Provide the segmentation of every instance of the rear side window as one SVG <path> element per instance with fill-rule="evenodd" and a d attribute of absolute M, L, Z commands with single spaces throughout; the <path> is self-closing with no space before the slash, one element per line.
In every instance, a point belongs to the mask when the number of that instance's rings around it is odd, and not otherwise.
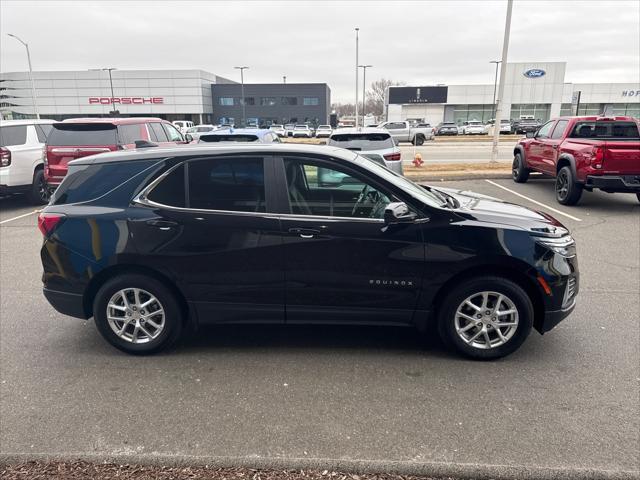
<path fill-rule="evenodd" d="M 47 145 L 56 146 L 96 146 L 113 145 L 117 144 L 116 133 L 116 126 L 112 124 L 73 124 L 60 124 L 54 125 L 47 139 Z"/>
<path fill-rule="evenodd" d="M 163 128 L 161 123 L 156 122 L 148 124 L 150 136 L 152 141 L 159 142 L 168 142 L 168 138 Z"/>
<path fill-rule="evenodd" d="M 190 161 L 188 165 L 188 208 L 249 212 L 266 212 L 263 158 L 240 157 L 233 158 L 218 158 Z"/>
<path fill-rule="evenodd" d="M 53 127 L 53 125 L 49 124 L 35 124 L 35 127 L 37 135 L 38 141 L 41 143 L 46 143 L 47 138 Z"/>
<path fill-rule="evenodd" d="M 27 129 L 27 125 L 19 125 L 15 126 L 4 126 L 0 127 L 0 146 L 3 147 L 19 145 L 23 145 L 26 143 Z"/>
<path fill-rule="evenodd" d="M 572 131 L 569 137 L 576 138 L 608 139 L 627 140 L 640 140 L 640 134 L 636 122 L 622 121 L 591 121 L 589 122 L 577 122 Z"/>
<path fill-rule="evenodd" d="M 218 134 L 216 135 L 204 135 L 200 136 L 200 141 L 209 143 L 224 142 L 256 142 L 259 138 L 255 135 L 233 134 L 228 135 Z"/>
<path fill-rule="evenodd" d="M 144 137 L 141 131 L 142 124 L 127 124 L 118 126 L 118 132 L 121 145 L 122 144 L 134 144 L 136 140 L 144 140 Z"/>
<path fill-rule="evenodd" d="M 391 148 L 395 145 L 391 136 L 386 133 L 375 133 L 373 134 L 340 134 L 332 135 L 328 141 L 328 145 L 336 146 L 342 148 L 358 151 L 377 150 Z"/>
<path fill-rule="evenodd" d="M 151 201 L 165 205 L 179 207 L 186 207 L 186 201 L 185 178 L 184 170 L 185 172 L 184 164 L 180 166 L 168 173 L 146 197 Z"/>

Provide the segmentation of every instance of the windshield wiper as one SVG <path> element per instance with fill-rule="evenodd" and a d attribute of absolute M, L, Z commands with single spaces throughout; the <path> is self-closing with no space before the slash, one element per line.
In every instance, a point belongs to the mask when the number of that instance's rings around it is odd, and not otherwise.
<path fill-rule="evenodd" d="M 441 192 L 429 186 L 425 185 L 421 185 L 424 189 L 435 195 L 438 199 L 442 201 L 442 206 L 444 207 L 451 206 L 446 196 Z"/>
<path fill-rule="evenodd" d="M 460 203 L 454 196 L 450 194 L 433 188 L 428 186 L 423 186 L 424 188 L 433 193 L 443 200 L 444 205 L 442 206 L 447 206 L 451 208 L 460 208 Z"/>

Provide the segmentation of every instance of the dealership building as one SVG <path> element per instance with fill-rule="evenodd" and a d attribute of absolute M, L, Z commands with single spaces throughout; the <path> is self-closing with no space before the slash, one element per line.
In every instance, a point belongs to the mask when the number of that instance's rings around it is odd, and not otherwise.
<path fill-rule="evenodd" d="M 76 117 L 95 117 L 110 116 L 112 111 L 117 111 L 119 116 L 156 116 L 170 121 L 181 120 L 191 120 L 197 124 L 208 123 L 234 123 L 239 125 L 242 121 L 241 84 L 202 70 L 136 70 L 88 71 L 34 71 L 34 80 L 37 97 L 37 106 L 41 117 L 57 120 Z M 330 105 L 330 89 L 325 83 L 317 84 L 244 84 L 245 108 L 248 123 L 263 125 L 273 123 L 326 123 Z M 28 72 L 0 73 L 0 113 L 4 119 L 30 118 L 35 115 Z"/>
<path fill-rule="evenodd" d="M 604 113 L 612 115 L 625 115 L 640 118 L 640 82 L 632 83 L 570 83 L 565 80 L 566 62 L 534 62 L 530 63 L 507 63 L 502 117 L 517 120 L 521 118 L 534 118 L 543 121 L 562 115 L 596 115 Z M 494 83 L 483 85 L 452 85 L 389 87 L 386 97 L 385 114 L 388 121 L 413 120 L 437 124 L 443 121 L 461 123 L 465 121 L 477 120 L 485 123 L 494 117 Z"/>

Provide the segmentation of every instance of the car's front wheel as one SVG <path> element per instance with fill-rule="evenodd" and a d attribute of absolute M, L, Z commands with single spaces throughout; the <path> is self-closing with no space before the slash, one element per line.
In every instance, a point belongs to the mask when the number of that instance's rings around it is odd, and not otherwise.
<path fill-rule="evenodd" d="M 463 355 L 476 359 L 495 359 L 511 354 L 520 347 L 530 333 L 533 323 L 533 305 L 526 292 L 518 285 L 510 280 L 500 277 L 477 277 L 461 283 L 448 294 L 439 309 L 438 322 L 439 333 L 445 343 Z"/>
<path fill-rule="evenodd" d="M 528 180 L 530 172 L 524 164 L 523 158 L 521 153 L 516 153 L 512 165 L 512 176 L 513 180 L 517 183 L 524 183 Z"/>
<path fill-rule="evenodd" d="M 178 300 L 172 291 L 155 278 L 135 273 L 120 275 L 109 280 L 99 289 L 94 300 L 93 313 L 97 329 L 108 342 L 120 350 L 133 354 L 151 354 L 167 348 L 181 336 L 184 315 Z"/>
<path fill-rule="evenodd" d="M 557 173 L 555 186 L 556 198 L 559 203 L 565 205 L 573 205 L 577 204 L 581 197 L 583 190 L 583 186 L 576 181 L 570 167 L 568 166 L 563 166 Z"/>

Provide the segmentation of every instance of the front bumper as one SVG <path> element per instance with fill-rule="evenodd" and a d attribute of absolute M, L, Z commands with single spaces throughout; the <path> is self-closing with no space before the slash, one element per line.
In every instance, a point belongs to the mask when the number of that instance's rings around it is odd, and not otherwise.
<path fill-rule="evenodd" d="M 551 330 L 572 313 L 575 308 L 576 304 L 576 299 L 574 298 L 570 305 L 563 309 L 552 311 L 546 311 L 543 322 L 539 330 L 541 334 L 543 334 Z"/>
<path fill-rule="evenodd" d="M 585 184 L 585 188 L 590 189 L 594 188 L 613 193 L 640 193 L 640 174 L 636 174 L 634 175 L 613 175 L 591 176 L 587 176 Z"/>

